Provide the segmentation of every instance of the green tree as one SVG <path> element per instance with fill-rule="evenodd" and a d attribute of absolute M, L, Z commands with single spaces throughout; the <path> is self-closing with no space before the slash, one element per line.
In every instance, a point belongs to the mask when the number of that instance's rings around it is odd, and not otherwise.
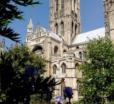
<path fill-rule="evenodd" d="M 82 104 L 104 104 L 108 103 L 110 104 L 110 102 L 114 101 L 114 46 L 110 40 L 106 38 L 104 39 L 102 39 L 90 41 L 90 42 L 87 46 L 87 57 L 86 55 L 87 62 L 85 62 L 81 65 L 80 70 L 81 68 L 82 74 L 83 76 L 81 81 L 80 82 L 81 86 L 82 84 L 81 89 L 82 95 L 83 97 L 81 101 Z"/>
<path fill-rule="evenodd" d="M 39 1 L 35 0 L 0 0 L 0 15 L 1 13 L 0 18 L 0 35 L 8 38 L 14 41 L 19 42 L 19 34 L 15 32 L 12 28 L 9 27 L 9 23 L 10 23 L 15 19 L 19 19 L 19 20 L 23 19 L 23 13 L 19 8 L 19 6 L 25 6 L 23 7 L 36 4 L 39 4 Z"/>
<path fill-rule="evenodd" d="M 45 104 L 50 104 L 51 102 L 52 97 L 53 99 L 53 93 L 55 89 L 55 86 L 61 83 L 61 81 L 55 81 L 55 78 L 54 78 L 50 76 L 48 77 L 47 77 L 40 79 L 42 77 L 38 78 L 37 77 L 36 84 L 35 88 L 36 86 L 35 91 L 36 89 L 35 93 L 38 94 L 39 94 L 40 103 L 42 104 L 47 103 Z"/>
<path fill-rule="evenodd" d="M 40 100 L 43 101 L 50 103 L 51 99 L 52 99 L 53 91 L 55 90 L 55 86 L 58 84 L 60 84 L 60 82 L 56 82 L 55 79 L 50 76 L 48 77 L 44 77 L 43 75 L 45 71 L 44 69 L 46 61 L 41 57 L 37 55 L 33 52 L 30 52 L 28 48 L 26 46 L 22 45 L 20 46 L 16 46 L 9 49 L 3 53 L 1 53 L 0 60 L 0 102 L 2 102 L 2 104 L 17 104 L 20 102 L 24 104 L 29 104 L 31 100 L 31 97 L 32 95 L 36 96 L 38 95 Z"/>
<path fill-rule="evenodd" d="M 3 53 L 1 53 L 0 62 L 0 90 L 1 98 L 0 100 L 4 100 L 3 102 L 6 104 L 17 104 L 19 102 L 25 102 L 24 100 L 29 103 L 30 97 L 34 90 L 34 84 L 36 79 L 42 75 L 44 71 L 45 61 L 40 57 L 36 55 L 32 52 L 29 51 L 28 48 L 22 45 L 21 46 L 17 46 L 8 50 Z"/>
<path fill-rule="evenodd" d="M 51 104 L 51 100 L 53 97 L 53 93 L 55 89 L 55 86 L 61 84 L 62 82 L 62 80 L 58 81 L 55 81 L 55 78 L 51 77 L 53 76 L 49 76 L 47 77 L 43 78 L 45 77 L 38 77 L 35 84 L 35 93 L 33 93 L 37 95 L 34 97 L 32 98 L 35 98 L 37 96 L 37 98 L 39 98 L 41 104 L 47 103 L 45 104 Z M 36 52 L 38 50 L 42 48 L 38 46 L 35 46 L 32 51 L 32 52 Z M 46 62 L 48 62 L 47 59 Z"/>

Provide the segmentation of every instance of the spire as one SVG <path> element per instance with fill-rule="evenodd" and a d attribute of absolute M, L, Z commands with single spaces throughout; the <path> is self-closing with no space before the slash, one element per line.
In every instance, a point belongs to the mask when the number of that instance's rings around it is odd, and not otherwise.
<path fill-rule="evenodd" d="M 33 25 L 31 17 L 27 26 L 27 33 L 32 33 L 33 31 Z"/>
<path fill-rule="evenodd" d="M 33 28 L 32 18 L 30 18 L 29 23 L 27 27 L 29 28 Z"/>

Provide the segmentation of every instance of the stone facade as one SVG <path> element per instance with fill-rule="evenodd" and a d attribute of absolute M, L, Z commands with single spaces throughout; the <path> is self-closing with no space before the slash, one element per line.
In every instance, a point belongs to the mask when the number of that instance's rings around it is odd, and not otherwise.
<path fill-rule="evenodd" d="M 106 35 L 110 37 L 113 42 L 114 42 L 114 0 L 104 0 L 104 5 L 105 19 L 105 25 L 106 31 Z"/>
<path fill-rule="evenodd" d="M 47 60 L 48 60 L 46 67 L 47 72 L 46 75 L 51 75 L 57 79 L 55 80 L 60 80 L 64 79 L 64 83 L 56 87 L 55 96 L 59 96 L 59 95 L 63 96 L 63 89 L 65 86 L 72 87 L 74 93 L 73 98 L 73 100 L 77 100 L 81 97 L 79 89 L 78 79 L 82 78 L 82 73 L 78 70 L 78 66 L 85 61 L 86 48 L 86 44 L 90 41 L 89 40 L 102 38 L 105 37 L 105 32 L 109 34 L 110 31 L 110 35 L 112 39 L 114 38 L 113 34 L 114 30 L 114 18 L 113 14 L 114 12 L 109 12 L 114 10 L 113 9 L 113 3 L 111 4 L 111 8 L 107 7 L 107 2 L 112 3 L 110 2 L 114 0 L 108 0 L 104 1 L 105 7 L 106 32 L 104 27 L 84 33 L 80 33 L 80 0 L 49 0 L 50 4 L 49 26 L 50 30 L 45 29 L 44 27 L 38 26 L 34 30 L 32 20 L 31 18 L 27 27 L 26 42 L 27 46 L 32 50 L 35 46 L 39 46 L 39 50 L 35 54 L 39 54 Z"/>
<path fill-rule="evenodd" d="M 80 0 L 50 0 L 50 20 L 49 22 L 50 30 L 56 33 L 57 34 L 61 35 L 66 43 L 69 45 L 71 44 L 71 42 L 76 35 L 80 33 Z"/>
<path fill-rule="evenodd" d="M 36 45 L 40 47 L 41 50 L 39 50 L 35 53 L 38 54 L 39 54 L 47 60 L 50 62 L 48 64 L 47 62 L 46 68 L 47 72 L 46 75 L 51 75 L 57 79 L 55 80 L 60 80 L 64 78 L 65 80 L 65 85 L 63 86 L 67 86 L 72 87 L 72 88 L 74 92 L 74 97 L 72 97 L 76 100 L 78 100 L 78 86 L 77 82 L 78 78 L 81 78 L 81 73 L 78 69 L 79 64 L 83 63 L 82 62 L 83 56 L 82 58 L 82 53 L 84 49 L 84 47 L 82 50 L 83 45 L 77 46 L 79 45 L 74 45 L 74 46 L 66 44 L 66 43 L 63 38 L 59 35 L 58 35 L 51 31 L 47 30 L 41 26 L 37 27 L 35 31 L 32 31 L 33 29 L 29 27 L 31 23 L 31 19 L 28 26 L 29 28 L 27 33 L 26 42 L 27 46 L 32 50 Z M 55 96 L 62 95 L 62 85 L 60 85 L 56 87 Z"/>

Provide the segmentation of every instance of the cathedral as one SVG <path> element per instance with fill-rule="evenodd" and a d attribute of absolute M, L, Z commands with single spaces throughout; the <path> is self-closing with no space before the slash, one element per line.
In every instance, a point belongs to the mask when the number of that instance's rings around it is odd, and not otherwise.
<path fill-rule="evenodd" d="M 78 82 L 78 80 L 82 77 L 82 73 L 78 70 L 80 64 L 86 61 L 85 57 L 86 51 L 86 45 L 89 41 L 90 40 L 94 39 L 103 38 L 107 35 L 113 42 L 114 38 L 114 0 L 103 0 L 105 24 L 105 27 L 100 28 L 85 33 L 81 33 L 80 24 L 80 0 L 49 0 L 50 7 L 49 22 L 49 29 L 47 29 L 41 26 L 37 26 L 37 28 L 33 28 L 33 23 L 31 18 L 27 26 L 26 41 L 27 46 L 32 50 L 36 45 L 38 48 L 36 54 L 38 54 L 45 58 L 48 62 L 46 66 L 47 71 L 46 75 L 52 75 L 57 80 L 63 80 L 63 84 L 56 86 L 55 95 L 56 96 L 63 96 L 63 89 L 66 85 L 66 87 L 71 87 L 73 90 L 73 100 L 79 100 L 81 96 L 79 88 L 80 86 Z"/>

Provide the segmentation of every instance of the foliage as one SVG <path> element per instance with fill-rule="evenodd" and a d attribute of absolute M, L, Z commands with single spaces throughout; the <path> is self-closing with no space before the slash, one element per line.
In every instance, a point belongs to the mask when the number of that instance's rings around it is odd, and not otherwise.
<path fill-rule="evenodd" d="M 109 102 L 113 100 L 114 100 L 114 46 L 111 41 L 107 38 L 103 39 L 102 39 L 90 41 L 90 42 L 87 46 L 87 62 L 86 62 L 81 65 L 81 69 L 83 76 L 82 80 L 80 82 L 82 86 L 81 87 L 81 91 L 83 96 L 82 103 L 83 104 L 106 104 L 104 103 Z"/>
<path fill-rule="evenodd" d="M 55 79 L 51 77 L 43 77 L 43 73 L 46 71 L 44 70 L 45 64 L 45 60 L 32 52 L 30 52 L 28 48 L 23 45 L 19 46 L 13 47 L 10 49 L 9 49 L 3 53 L 1 53 L 0 62 L 0 100 L 4 104 L 17 104 L 20 102 L 24 104 L 29 104 L 30 102 L 31 95 L 36 95 L 38 94 L 41 98 L 41 99 L 50 101 L 52 97 L 52 94 L 54 90 L 55 85 L 59 83 L 54 81 L 56 80 Z"/>
<path fill-rule="evenodd" d="M 10 23 L 15 19 L 19 19 L 19 20 L 23 19 L 23 15 L 22 15 L 23 13 L 20 9 L 19 11 L 19 6 L 27 6 L 37 4 L 39 4 L 39 1 L 35 0 L 0 0 L 0 15 L 1 13 L 0 18 L 0 35 L 1 35 L 17 42 L 19 42 L 19 38 L 18 36 L 19 34 L 15 32 L 12 28 L 9 27 L 9 23 Z"/>
<path fill-rule="evenodd" d="M 39 95 L 37 94 L 33 95 L 32 94 L 30 104 L 41 104 L 39 97 Z"/>
<path fill-rule="evenodd" d="M 7 102 L 16 103 L 14 100 L 15 98 L 17 102 L 22 101 L 24 97 L 29 97 L 29 96 L 33 89 L 32 90 L 32 86 L 35 80 L 35 77 L 37 76 L 42 74 L 43 73 L 43 69 L 45 65 L 44 59 L 43 59 L 40 57 L 35 55 L 34 53 L 30 52 L 29 52 L 28 48 L 22 45 L 23 46 L 18 46 L 14 47 L 3 53 L 1 53 L 0 67 L 0 71 L 1 87 L 1 94 L 4 94 L 6 97 L 6 104 Z"/>
<path fill-rule="evenodd" d="M 74 104 L 81 104 L 80 101 L 74 101 L 76 102 L 71 102 Z"/>
<path fill-rule="evenodd" d="M 53 93 L 55 89 L 55 86 L 61 83 L 61 81 L 55 81 L 55 78 L 53 78 L 51 76 L 47 77 L 43 78 L 45 79 L 41 79 L 41 77 L 39 78 L 37 78 L 35 87 L 37 87 L 35 89 L 37 90 L 34 92 L 39 94 L 39 99 L 40 99 L 42 104 L 44 104 L 45 101 L 47 103 L 45 104 L 49 104 L 52 102 L 50 102 L 53 96 Z"/>

